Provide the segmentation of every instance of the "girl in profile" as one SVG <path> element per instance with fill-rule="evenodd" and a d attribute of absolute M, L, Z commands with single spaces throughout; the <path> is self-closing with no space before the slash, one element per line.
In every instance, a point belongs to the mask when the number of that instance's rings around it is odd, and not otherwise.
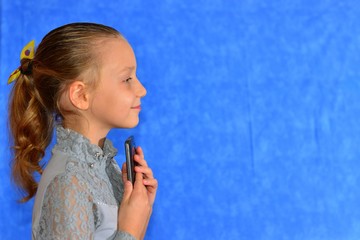
<path fill-rule="evenodd" d="M 91 23 L 72 23 L 52 30 L 43 39 L 35 51 L 34 42 L 30 42 L 21 52 L 21 66 L 12 73 L 8 83 L 14 82 L 10 99 L 9 119 L 13 143 L 14 156 L 11 175 L 17 184 L 27 195 L 21 200 L 25 202 L 35 196 L 32 225 L 32 239 L 143 239 L 149 222 L 158 184 L 145 160 L 141 146 L 136 149 L 135 161 L 139 165 L 134 169 L 137 173 L 134 185 L 127 179 L 125 162 L 121 171 L 114 158 L 117 151 L 106 136 L 112 128 L 133 128 L 138 124 L 141 100 L 147 92 L 136 76 L 136 60 L 132 48 L 122 35 L 112 27 Z M 51 141 L 54 128 L 56 129 L 56 144 L 52 150 L 52 156 L 44 170 L 39 163 L 44 156 L 45 150 Z M 33 177 L 35 172 L 41 173 L 41 179 L 38 184 Z"/>

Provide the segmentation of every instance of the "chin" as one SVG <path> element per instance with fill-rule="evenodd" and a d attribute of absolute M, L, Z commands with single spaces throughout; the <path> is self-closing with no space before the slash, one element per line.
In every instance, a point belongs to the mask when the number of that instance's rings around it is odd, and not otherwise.
<path fill-rule="evenodd" d="M 121 124 L 117 125 L 116 128 L 123 128 L 128 129 L 136 127 L 139 123 L 139 119 L 136 119 L 136 120 L 128 122 L 129 123 Z"/>

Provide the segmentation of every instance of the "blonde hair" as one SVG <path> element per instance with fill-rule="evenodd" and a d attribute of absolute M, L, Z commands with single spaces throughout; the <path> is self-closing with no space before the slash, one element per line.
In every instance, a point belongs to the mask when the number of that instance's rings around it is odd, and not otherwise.
<path fill-rule="evenodd" d="M 34 60 L 24 59 L 21 62 L 21 67 L 23 74 L 16 80 L 11 93 L 9 105 L 9 122 L 11 132 L 13 139 L 13 147 L 14 155 L 12 163 L 12 176 L 15 183 L 26 193 L 25 197 L 21 199 L 21 202 L 25 202 L 32 198 L 36 193 L 38 185 L 34 177 L 34 172 L 42 173 L 42 168 L 39 163 L 45 154 L 45 150 L 51 141 L 54 127 L 55 116 L 60 116 L 64 121 L 65 115 L 59 104 L 61 95 L 64 93 L 67 87 L 86 71 L 97 70 L 99 63 L 96 53 L 96 49 L 99 45 L 99 40 L 111 37 L 121 37 L 120 33 L 116 30 L 110 27 L 99 24 L 89 23 L 72 23 L 53 30 L 46 35 L 41 42 L 35 52 Z M 84 83 L 90 86 L 96 86 L 96 77 L 83 79 Z"/>

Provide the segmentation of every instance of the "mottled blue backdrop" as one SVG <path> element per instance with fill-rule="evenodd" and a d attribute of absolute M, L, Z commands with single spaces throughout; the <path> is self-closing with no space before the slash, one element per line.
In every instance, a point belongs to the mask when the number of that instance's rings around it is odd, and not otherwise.
<path fill-rule="evenodd" d="M 80 1 L 40 0 L 28 1 L 2 0 L 0 4 L 0 80 L 0 129 L 1 133 L 0 192 L 1 213 L 0 222 L 0 239 L 30 239 L 32 201 L 26 204 L 15 203 L 18 196 L 9 176 L 9 142 L 7 126 L 7 100 L 11 86 L 6 85 L 8 75 L 18 66 L 21 48 L 33 38 L 38 44 L 44 35 L 53 28 L 73 21 L 90 21 L 110 25 L 122 32 L 133 46 L 138 60 L 138 75 L 148 90 L 141 114 L 141 124 L 133 130 L 113 130 L 109 136 L 120 150 L 117 161 L 123 163 L 123 142 L 129 134 L 135 134 L 138 144 L 143 146 L 147 159 L 159 181 L 158 195 L 146 239 L 166 240 L 170 239 L 311 240 L 360 240 L 360 146 L 360 2 L 355 0 L 332 1 L 328 0 L 275 0 L 271 1 L 251 0 L 146 1 L 136 0 L 101 1 L 95 0 Z"/>

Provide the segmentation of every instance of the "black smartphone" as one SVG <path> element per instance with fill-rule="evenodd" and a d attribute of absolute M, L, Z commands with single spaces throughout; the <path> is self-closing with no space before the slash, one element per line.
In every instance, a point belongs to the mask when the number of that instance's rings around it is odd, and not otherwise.
<path fill-rule="evenodd" d="M 132 182 L 133 185 L 135 181 L 135 170 L 134 168 L 136 165 L 134 161 L 134 157 L 136 152 L 136 148 L 135 141 L 133 136 L 130 136 L 125 142 L 125 149 L 126 161 L 127 175 L 127 179 Z"/>

